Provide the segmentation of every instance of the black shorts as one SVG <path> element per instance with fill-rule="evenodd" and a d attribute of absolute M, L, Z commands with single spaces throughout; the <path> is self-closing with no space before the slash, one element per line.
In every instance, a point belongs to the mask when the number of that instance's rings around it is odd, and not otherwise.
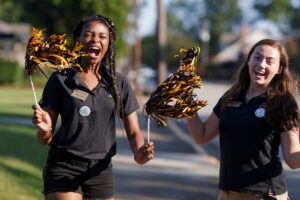
<path fill-rule="evenodd" d="M 69 154 L 63 153 L 56 150 L 50 149 L 49 154 L 46 165 L 43 172 L 44 186 L 44 194 L 56 192 L 72 192 L 81 193 L 84 198 L 109 198 L 114 196 L 114 176 L 113 178 L 111 159 L 97 160 L 86 160 L 75 157 Z"/>

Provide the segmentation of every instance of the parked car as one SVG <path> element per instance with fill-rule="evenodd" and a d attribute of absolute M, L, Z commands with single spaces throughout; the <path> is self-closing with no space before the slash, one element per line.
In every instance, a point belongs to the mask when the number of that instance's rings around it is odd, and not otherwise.
<path fill-rule="evenodd" d="M 152 68 L 143 66 L 140 70 L 140 88 L 143 93 L 143 94 L 148 95 L 150 94 L 156 89 L 157 85 L 157 72 L 153 69 Z"/>

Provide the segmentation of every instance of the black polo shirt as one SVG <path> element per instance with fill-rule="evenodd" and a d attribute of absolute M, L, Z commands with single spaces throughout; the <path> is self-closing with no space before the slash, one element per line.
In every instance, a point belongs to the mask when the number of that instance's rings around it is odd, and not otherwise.
<path fill-rule="evenodd" d="M 244 98 L 237 98 L 235 102 L 231 103 L 221 112 L 221 98 L 214 108 L 214 113 L 219 117 L 220 141 L 221 156 L 219 188 L 223 190 L 238 191 L 252 191 L 266 193 L 271 189 L 276 194 L 281 194 L 286 192 L 286 185 L 282 165 L 279 157 L 280 133 L 269 125 L 264 118 L 265 105 L 266 99 L 265 94 L 251 99 L 247 104 Z"/>
<path fill-rule="evenodd" d="M 116 138 L 115 115 L 114 111 L 115 105 L 112 94 L 111 78 L 107 70 L 103 70 L 102 77 L 98 85 L 91 91 L 87 87 L 80 77 L 79 72 L 71 69 L 61 72 L 54 72 L 49 79 L 44 89 L 41 103 L 42 107 L 48 107 L 61 115 L 61 125 L 54 136 L 50 146 L 82 158 L 94 160 L 112 157 L 116 152 Z M 139 106 L 133 90 L 127 78 L 123 75 L 117 73 L 117 83 L 119 87 L 125 117 L 138 109 Z"/>

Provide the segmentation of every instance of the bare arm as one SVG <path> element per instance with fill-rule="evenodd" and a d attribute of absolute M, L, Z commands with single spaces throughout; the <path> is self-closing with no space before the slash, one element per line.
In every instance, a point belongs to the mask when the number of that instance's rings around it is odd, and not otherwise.
<path fill-rule="evenodd" d="M 281 133 L 281 143 L 284 159 L 288 166 L 293 169 L 300 168 L 300 152 L 299 133 L 299 128 L 295 128 L 291 130 L 286 132 Z"/>
<path fill-rule="evenodd" d="M 154 155 L 154 147 L 153 142 L 150 142 L 146 144 L 144 144 L 144 139 L 141 133 L 138 122 L 137 113 L 133 112 L 123 120 L 124 123 L 127 136 L 132 152 L 133 152 L 135 161 L 139 164 L 144 164 L 150 160 L 153 159 Z"/>
<path fill-rule="evenodd" d="M 205 122 L 204 123 L 196 113 L 192 118 L 188 119 L 187 119 L 189 131 L 193 137 L 195 142 L 198 144 L 202 144 L 206 143 L 210 141 L 214 138 L 219 134 L 219 119 L 213 112 Z"/>
<path fill-rule="evenodd" d="M 37 136 L 38 141 L 42 144 L 48 144 L 51 142 L 52 138 L 52 130 L 56 129 L 55 128 L 58 116 L 58 114 L 52 110 L 48 108 L 43 109 L 38 105 L 33 105 L 32 107 L 34 111 L 32 119 L 33 123 L 38 127 Z"/>

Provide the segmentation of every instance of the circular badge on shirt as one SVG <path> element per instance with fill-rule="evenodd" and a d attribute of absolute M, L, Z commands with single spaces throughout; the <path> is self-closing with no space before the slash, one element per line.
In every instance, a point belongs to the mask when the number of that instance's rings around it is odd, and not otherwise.
<path fill-rule="evenodd" d="M 79 114 L 84 117 L 87 116 L 89 116 L 91 112 L 91 109 L 87 106 L 82 106 L 79 110 Z"/>
<path fill-rule="evenodd" d="M 262 107 L 258 108 L 255 112 L 255 116 L 259 118 L 263 118 L 265 115 L 265 108 L 260 108 Z"/>

